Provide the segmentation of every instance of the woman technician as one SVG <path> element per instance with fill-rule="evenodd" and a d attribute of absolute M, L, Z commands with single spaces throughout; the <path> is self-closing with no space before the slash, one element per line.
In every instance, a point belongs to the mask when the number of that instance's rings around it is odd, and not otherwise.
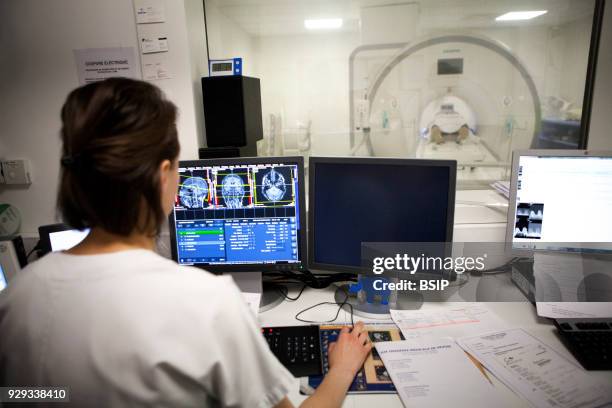
<path fill-rule="evenodd" d="M 176 128 L 176 108 L 152 84 L 123 78 L 114 78 L 83 86 L 70 93 L 62 109 L 62 167 L 57 204 L 64 220 L 75 228 L 91 227 L 91 232 L 83 242 L 69 251 L 49 254 L 24 270 L 0 296 L 0 386 L 53 386 L 70 388 L 70 399 L 74 406 L 166 406 L 291 407 L 286 395 L 296 381 L 271 353 L 254 319 L 230 278 L 218 277 L 198 269 L 180 266 L 154 253 L 155 239 L 173 206 L 178 183 L 178 163 L 179 145 Z M 346 328 L 330 350 L 330 372 L 314 395 L 304 401 L 303 406 L 329 407 L 340 406 L 352 380 L 371 348 L 362 324 L 357 324 L 351 333 Z"/>

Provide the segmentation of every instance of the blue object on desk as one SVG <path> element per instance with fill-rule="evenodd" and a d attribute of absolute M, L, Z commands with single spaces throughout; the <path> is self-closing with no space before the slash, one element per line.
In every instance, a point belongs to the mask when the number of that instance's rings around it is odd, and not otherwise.
<path fill-rule="evenodd" d="M 374 288 L 374 282 L 377 281 L 385 283 L 389 282 L 386 278 L 369 276 L 359 275 L 358 282 L 349 286 L 349 293 L 357 295 L 361 292 L 364 293 L 366 302 L 372 304 L 379 302 L 381 305 L 388 305 L 391 292 L 389 289 L 378 290 Z"/>

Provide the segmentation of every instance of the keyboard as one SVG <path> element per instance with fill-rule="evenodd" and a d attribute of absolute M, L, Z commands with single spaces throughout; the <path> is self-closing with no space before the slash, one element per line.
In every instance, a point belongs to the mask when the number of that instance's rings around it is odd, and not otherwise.
<path fill-rule="evenodd" d="M 586 319 L 559 319 L 555 320 L 555 324 L 559 332 L 561 338 L 569 350 L 586 370 L 612 370 L 612 318 L 600 319 Z"/>
<path fill-rule="evenodd" d="M 295 326 L 262 328 L 262 333 L 273 353 L 286 368 L 296 377 L 301 377 L 322 374 L 322 366 L 321 351 L 319 333 L 319 327 L 314 325 L 308 326 Z"/>

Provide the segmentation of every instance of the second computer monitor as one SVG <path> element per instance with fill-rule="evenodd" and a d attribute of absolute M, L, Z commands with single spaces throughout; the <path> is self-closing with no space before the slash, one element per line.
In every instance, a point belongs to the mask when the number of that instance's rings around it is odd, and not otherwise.
<path fill-rule="evenodd" d="M 299 157 L 283 157 L 279 158 L 238 158 L 183 161 L 179 162 L 179 186 L 174 209 L 170 217 L 170 229 L 172 256 L 179 264 L 199 266 L 213 272 L 232 272 L 299 269 L 305 258 L 305 221 L 304 212 L 303 159 Z"/>
<path fill-rule="evenodd" d="M 309 163 L 309 267 L 324 270 L 358 272 L 361 264 L 361 244 L 365 242 L 452 242 L 456 177 L 456 162 L 443 160 L 352 158 L 333 158 L 311 157 Z"/>
<path fill-rule="evenodd" d="M 612 180 L 612 152 L 599 152 L 572 150 L 529 150 L 514 152 L 506 241 L 512 245 L 512 250 L 519 254 L 536 250 L 578 252 L 599 252 L 612 253 Z"/>

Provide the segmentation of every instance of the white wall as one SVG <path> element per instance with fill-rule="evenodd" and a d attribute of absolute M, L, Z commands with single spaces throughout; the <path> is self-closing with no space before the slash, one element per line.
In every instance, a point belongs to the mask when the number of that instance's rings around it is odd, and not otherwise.
<path fill-rule="evenodd" d="M 236 57 L 243 57 L 243 75 L 248 76 L 255 76 L 256 57 L 253 51 L 253 39 L 241 27 L 221 13 L 213 1 L 206 1 L 206 15 L 208 42 L 211 59 L 228 59 Z"/>
<path fill-rule="evenodd" d="M 612 150 L 612 44 L 612 2 L 608 1 L 606 5 L 599 49 L 592 109 L 588 144 L 588 148 L 594 150 Z"/>
<path fill-rule="evenodd" d="M 206 46 L 206 30 L 204 20 L 204 8 L 202 0 L 184 0 L 185 4 L 186 20 L 188 32 L 188 37 L 190 56 L 192 85 L 195 110 L 195 117 L 199 146 L 206 146 L 203 105 L 203 100 L 201 82 L 201 77 L 208 75 L 208 56 Z"/>
<path fill-rule="evenodd" d="M 32 163 L 33 183 L 27 188 L 10 188 L 0 185 L 0 201 L 15 205 L 23 215 L 22 233 L 35 233 L 39 225 L 55 222 L 55 203 L 59 169 L 60 142 L 59 137 L 60 124 L 59 114 L 63 101 L 70 90 L 78 86 L 78 82 L 72 49 L 104 47 L 137 47 L 136 27 L 132 1 L 124 0 L 57 0 L 51 1 L 29 0 L 1 0 L 0 5 L 0 121 L 0 158 L 28 158 Z M 192 74 L 185 8 L 182 1 L 166 0 L 166 26 L 169 43 L 168 67 L 173 79 L 154 81 L 179 108 L 178 127 L 182 149 L 181 158 L 197 158 L 198 130 L 195 117 Z"/>
<path fill-rule="evenodd" d="M 305 124 L 312 119 L 313 153 L 329 154 L 345 152 L 348 147 L 349 117 L 349 96 L 348 61 L 350 53 L 359 45 L 359 34 L 344 33 L 329 35 L 314 34 L 306 35 L 260 37 L 255 40 L 254 52 L 257 57 L 256 75 L 261 78 L 262 96 L 262 109 L 265 123 L 269 114 L 280 114 L 283 120 L 283 129 L 297 128 L 298 123 Z"/>

